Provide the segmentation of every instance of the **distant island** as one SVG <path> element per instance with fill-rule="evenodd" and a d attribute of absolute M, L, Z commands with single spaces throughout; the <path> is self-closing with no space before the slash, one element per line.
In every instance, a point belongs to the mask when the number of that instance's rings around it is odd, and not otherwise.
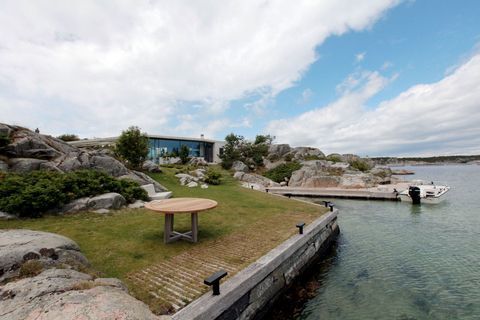
<path fill-rule="evenodd" d="M 421 157 L 374 157 L 370 158 L 378 165 L 395 166 L 423 165 L 446 164 L 480 164 L 480 155 L 453 155 L 451 156 L 443 156 Z"/>

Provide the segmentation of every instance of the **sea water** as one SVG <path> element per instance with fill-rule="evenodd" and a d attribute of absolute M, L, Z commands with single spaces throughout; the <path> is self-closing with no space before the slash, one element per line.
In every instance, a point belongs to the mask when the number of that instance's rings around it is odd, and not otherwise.
<path fill-rule="evenodd" d="M 448 166 L 419 166 L 405 168 L 416 171 L 416 175 L 405 177 L 444 183 L 452 187 L 443 203 L 435 205 L 415 205 L 399 202 L 345 200 L 333 199 L 340 212 L 338 219 L 341 231 L 338 239 L 327 258 L 313 266 L 313 273 L 301 285 L 315 288 L 314 293 L 294 312 L 283 314 L 283 318 L 309 319 L 480 319 L 480 165 L 452 165 Z M 283 305 L 278 305 L 273 308 L 282 309 Z M 324 199 L 309 199 L 318 202 Z"/>

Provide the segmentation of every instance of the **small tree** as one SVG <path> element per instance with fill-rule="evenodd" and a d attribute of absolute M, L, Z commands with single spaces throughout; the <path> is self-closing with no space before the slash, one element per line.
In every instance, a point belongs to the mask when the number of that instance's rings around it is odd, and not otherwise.
<path fill-rule="evenodd" d="M 190 156 L 190 151 L 189 147 L 185 145 L 181 145 L 179 150 L 178 152 L 178 156 L 180 159 L 182 163 L 182 164 L 186 164 L 189 160 L 190 159 L 189 154 Z"/>
<path fill-rule="evenodd" d="M 63 134 L 57 137 L 57 138 L 66 142 L 73 141 L 77 141 L 81 139 L 76 135 L 74 134 Z"/>
<path fill-rule="evenodd" d="M 267 145 L 271 145 L 274 140 L 275 140 L 275 136 L 269 135 L 257 135 L 255 139 L 255 140 L 254 144 L 256 145 L 263 144 Z"/>
<path fill-rule="evenodd" d="M 131 168 L 140 168 L 143 163 L 146 159 L 149 151 L 148 144 L 148 138 L 146 134 L 141 132 L 139 128 L 135 126 L 131 126 L 126 130 L 122 131 L 122 133 L 118 139 L 116 143 L 115 149 L 115 153 L 128 164 Z"/>
<path fill-rule="evenodd" d="M 244 143 L 244 137 L 242 136 L 231 133 L 225 137 L 226 144 L 223 149 L 223 154 L 219 155 L 222 161 L 221 166 L 226 169 L 230 169 L 234 161 L 241 160 L 242 156 L 240 148 Z"/>

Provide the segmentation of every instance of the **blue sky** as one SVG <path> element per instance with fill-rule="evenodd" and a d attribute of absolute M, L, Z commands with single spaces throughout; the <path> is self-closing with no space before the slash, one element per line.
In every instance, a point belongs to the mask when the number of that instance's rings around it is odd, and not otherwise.
<path fill-rule="evenodd" d="M 202 2 L 186 1 L 153 3 L 146 1 L 103 2 L 84 1 L 68 6 L 59 1 L 56 6 L 20 1 L 5 1 L 0 4 L 0 121 L 39 128 L 49 134 L 74 133 L 87 137 L 116 135 L 130 125 L 137 125 L 151 134 L 196 136 L 203 132 L 207 137 L 220 139 L 232 132 L 252 138 L 259 133 L 270 133 L 277 137 L 276 142 L 319 147 L 325 152 L 355 153 L 372 156 L 395 155 L 470 154 L 480 153 L 480 121 L 480 1 L 419 1 L 372 0 L 361 2 L 324 0 L 312 3 L 308 1 L 246 1 Z"/>

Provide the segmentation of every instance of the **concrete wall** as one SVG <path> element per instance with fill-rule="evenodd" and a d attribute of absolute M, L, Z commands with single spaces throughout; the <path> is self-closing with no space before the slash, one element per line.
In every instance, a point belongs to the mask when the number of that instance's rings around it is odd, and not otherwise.
<path fill-rule="evenodd" d="M 220 319 L 251 319 L 260 317 L 273 303 L 278 296 L 291 285 L 295 278 L 328 248 L 331 240 L 340 232 L 337 223 L 337 208 L 306 226 L 303 235 L 295 235 L 240 272 L 230 279 L 221 284 L 221 292 L 220 296 L 214 296 L 209 292 L 193 302 L 172 316 L 176 320 L 203 319 L 207 320 Z"/>
<path fill-rule="evenodd" d="M 220 148 L 222 148 L 225 146 L 226 142 L 224 141 L 215 141 L 213 151 L 213 162 L 216 163 L 220 163 L 221 161 L 221 159 L 219 157 L 220 152 Z"/>

